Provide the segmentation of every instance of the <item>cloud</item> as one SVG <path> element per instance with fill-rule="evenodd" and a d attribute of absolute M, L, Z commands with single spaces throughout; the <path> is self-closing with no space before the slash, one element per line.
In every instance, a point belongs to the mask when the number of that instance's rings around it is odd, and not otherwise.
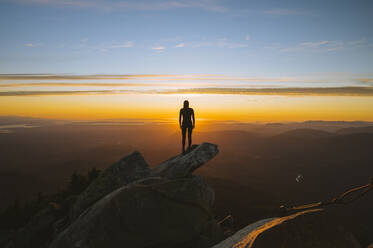
<path fill-rule="evenodd" d="M 160 81 L 169 80 L 192 80 L 197 78 L 199 80 L 215 78 L 219 81 L 219 78 L 214 76 L 208 75 L 173 75 L 151 74 L 133 75 L 129 74 L 125 75 L 114 75 L 102 74 L 88 75 L 50 74 L 0 74 L 0 82 L 5 81 L 18 81 L 13 84 L 19 84 L 18 80 L 19 81 L 24 81 L 35 80 L 39 81 L 60 80 L 72 80 L 78 82 L 84 80 L 96 80 L 94 81 L 102 80 L 104 81 L 113 79 L 118 80 L 131 80 L 135 79 L 148 80 L 162 80 Z M 0 85 L 5 85 L 4 83 Z"/>
<path fill-rule="evenodd" d="M 356 49 L 364 47 L 372 47 L 372 43 L 368 43 L 368 40 L 365 38 L 361 38 L 361 39 L 349 41 L 347 42 L 347 46 L 351 48 L 352 49 Z"/>
<path fill-rule="evenodd" d="M 313 41 L 303 42 L 296 45 L 292 47 L 288 47 L 282 48 L 279 50 L 282 52 L 288 52 L 303 51 L 307 50 L 320 51 L 324 51 L 328 52 L 330 51 L 341 50 L 345 48 L 345 42 L 336 40 L 324 40 L 320 41 Z"/>
<path fill-rule="evenodd" d="M 303 87 L 298 88 L 294 87 L 295 88 L 202 88 L 180 89 L 177 90 L 161 91 L 157 93 L 170 94 L 217 94 L 250 95 L 275 95 L 286 96 L 290 95 L 301 96 L 309 96 L 313 95 L 322 96 L 373 96 L 373 87 L 331 87 L 315 88 L 317 87 L 301 88 Z"/>
<path fill-rule="evenodd" d="M 289 95 L 300 96 L 318 95 L 323 96 L 373 96 L 373 79 L 371 74 L 355 74 L 351 75 L 344 73 L 340 75 L 327 75 L 312 77 L 316 75 L 301 78 L 293 77 L 266 78 L 260 77 L 234 77 L 218 75 L 100 75 L 78 75 L 28 74 L 0 74 L 0 96 L 68 95 L 107 94 L 124 94 L 128 93 L 147 94 L 220 94 L 243 95 L 274 95 L 285 96 Z M 341 87 L 336 86 L 335 82 L 340 82 Z M 310 83 L 309 87 L 304 86 L 304 83 Z M 328 82 L 332 83 L 331 87 L 327 87 Z M 348 81 L 339 81 L 348 78 Z M 272 82 L 271 86 L 266 82 Z M 351 86 L 345 86 L 347 82 Z M 116 82 L 111 81 L 116 78 Z M 174 89 L 177 84 L 178 89 Z M 237 85 L 233 82 L 239 82 Z M 267 84 L 260 84 L 263 82 Z"/>
<path fill-rule="evenodd" d="M 43 45 L 42 43 L 34 43 L 30 42 L 23 45 L 26 47 L 32 48 L 36 47 L 39 47 Z"/>
<path fill-rule="evenodd" d="M 176 45 L 175 48 L 180 48 L 185 47 L 185 44 L 184 43 L 180 43 Z"/>
<path fill-rule="evenodd" d="M 64 91 L 68 87 L 71 89 L 83 89 L 91 88 L 95 90 L 102 87 L 106 89 L 133 89 L 133 87 L 144 87 L 148 89 L 156 87 L 175 87 L 177 82 L 177 87 L 220 87 L 224 85 L 228 87 L 252 87 L 256 88 L 271 87 L 294 87 L 306 84 L 311 87 L 348 86 L 357 86 L 362 87 L 369 86 L 373 86 L 373 74 L 356 74 L 345 72 L 347 73 L 322 73 L 307 75 L 299 75 L 295 77 L 239 77 L 219 75 L 188 74 L 184 75 L 163 75 L 159 74 L 120 75 L 101 74 L 93 75 L 45 74 L 0 74 L 0 91 L 15 91 L 27 89 L 28 90 L 40 90 L 49 87 Z M 156 50 L 153 51 L 156 53 L 163 53 Z"/>
<path fill-rule="evenodd" d="M 319 83 L 327 83 L 330 78 L 330 75 L 321 75 L 317 78 L 311 77 L 261 77 L 237 77 L 218 75 L 201 75 L 197 74 L 179 75 L 154 75 L 150 74 L 136 75 L 76 75 L 32 74 L 0 74 L 0 81 L 17 81 L 13 84 L 21 84 L 18 81 L 26 81 L 30 80 L 45 81 L 54 80 L 52 81 L 63 80 L 72 80 L 78 82 L 82 80 L 94 80 L 96 81 L 101 80 L 105 81 L 114 79 L 119 80 L 130 80 L 137 79 L 155 81 L 153 80 L 166 81 L 175 81 L 184 80 L 191 81 L 195 80 L 202 81 L 200 80 L 213 81 L 228 81 L 251 82 L 259 83 L 262 82 L 268 82 L 305 83 L 305 82 L 312 83 L 318 82 Z M 332 82 L 339 81 L 343 78 L 368 78 L 372 75 L 347 75 L 349 74 L 337 75 L 332 74 Z"/>
<path fill-rule="evenodd" d="M 220 4 L 218 0 L 156 0 L 152 1 L 144 0 L 88 0 L 16 0 L 17 2 L 25 4 L 29 4 L 48 5 L 66 7 L 93 8 L 99 9 L 107 11 L 122 10 L 129 10 L 152 11 L 162 11 L 162 10 L 187 8 L 194 9 L 202 9 L 207 11 L 218 12 L 225 12 L 229 10 Z"/>
<path fill-rule="evenodd" d="M 130 48 L 134 47 L 135 43 L 132 41 L 127 41 L 121 44 L 116 44 L 111 46 L 110 48 Z"/>
<path fill-rule="evenodd" d="M 103 91 L 97 90 L 88 90 L 86 91 L 16 91 L 0 92 L 0 97 L 3 96 L 39 96 L 60 95 L 89 95 L 110 94 L 115 94 L 122 93 L 120 94 L 129 93 L 133 93 L 137 91 L 125 90 L 101 90 Z"/>
<path fill-rule="evenodd" d="M 305 42 L 301 43 L 301 46 L 308 47 L 320 47 L 320 46 L 328 44 L 331 41 L 325 40 L 324 41 L 312 42 Z"/>
<path fill-rule="evenodd" d="M 245 39 L 247 41 L 251 40 L 251 38 L 250 34 L 246 34 Z"/>
<path fill-rule="evenodd" d="M 269 15 L 301 15 L 305 14 L 305 12 L 298 10 L 292 9 L 277 8 L 273 9 L 266 10 L 262 13 Z"/>
<path fill-rule="evenodd" d="M 159 46 L 153 46 L 151 49 L 159 53 L 163 52 L 163 50 L 164 52 L 166 48 L 163 46 L 157 45 Z"/>
<path fill-rule="evenodd" d="M 57 83 L 59 82 L 53 83 L 48 82 L 46 83 L 14 83 L 0 84 L 0 88 L 9 88 L 30 87 L 125 87 L 142 86 L 140 87 L 152 86 L 151 84 L 141 83 L 136 83 L 138 82 L 132 83 Z M 168 84 L 156 84 L 159 85 L 170 85 Z"/>
<path fill-rule="evenodd" d="M 366 38 L 364 38 L 357 40 L 349 41 L 348 44 L 353 45 L 359 46 L 365 44 L 367 42 Z"/>
<path fill-rule="evenodd" d="M 373 87 L 345 87 L 311 88 L 297 88 L 292 88 L 195 88 L 171 90 L 172 89 L 158 90 L 97 90 L 75 91 L 16 91 L 0 92 L 0 96 L 35 96 L 58 95 L 90 95 L 113 94 L 125 94 L 129 93 L 148 94 L 218 94 L 241 95 L 267 95 L 290 96 L 373 96 Z"/>
<path fill-rule="evenodd" d="M 126 41 L 122 42 L 117 42 L 107 43 L 92 45 L 87 45 L 84 43 L 82 43 L 78 46 L 73 48 L 78 49 L 79 49 L 83 47 L 91 51 L 108 52 L 111 50 L 115 49 L 119 49 L 126 48 L 126 49 L 131 48 L 135 46 L 135 42 L 133 41 Z"/>
<path fill-rule="evenodd" d="M 373 78 L 361 78 L 357 80 L 364 84 L 372 85 L 373 87 Z"/>
<path fill-rule="evenodd" d="M 289 47 L 276 47 L 282 52 L 288 52 L 305 51 L 309 50 L 312 51 L 329 52 L 338 50 L 355 49 L 359 49 L 359 48 L 371 46 L 371 44 L 367 42 L 366 38 L 362 38 L 362 39 L 346 41 L 336 40 L 329 40 L 311 41 L 303 42 L 293 46 Z"/>

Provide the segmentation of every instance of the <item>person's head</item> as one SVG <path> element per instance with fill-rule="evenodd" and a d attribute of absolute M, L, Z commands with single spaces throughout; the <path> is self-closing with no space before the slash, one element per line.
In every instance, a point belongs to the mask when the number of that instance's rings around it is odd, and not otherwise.
<path fill-rule="evenodd" d="M 186 100 L 184 102 L 184 108 L 188 108 L 189 106 L 189 102 L 190 101 Z"/>

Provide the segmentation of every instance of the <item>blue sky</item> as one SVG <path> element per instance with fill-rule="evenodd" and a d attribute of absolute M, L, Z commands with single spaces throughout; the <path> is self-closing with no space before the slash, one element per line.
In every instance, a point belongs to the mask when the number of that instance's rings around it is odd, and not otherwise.
<path fill-rule="evenodd" d="M 373 1 L 353 0 L 281 1 L 193 0 L 185 1 L 175 0 L 137 1 L 121 0 L 0 0 L 0 73 L 62 73 L 85 74 L 218 74 L 238 76 L 283 76 L 341 74 L 361 75 L 373 73 Z"/>

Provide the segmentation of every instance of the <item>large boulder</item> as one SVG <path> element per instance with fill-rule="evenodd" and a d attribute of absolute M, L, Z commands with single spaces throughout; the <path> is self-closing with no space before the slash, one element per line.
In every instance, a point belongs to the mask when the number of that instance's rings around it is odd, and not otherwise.
<path fill-rule="evenodd" d="M 257 248 L 278 247 L 297 248 L 301 247 L 306 248 L 323 247 L 348 248 L 361 248 L 360 244 L 352 234 L 339 225 L 329 220 L 325 215 L 323 209 L 313 209 L 278 218 L 265 219 L 249 225 L 236 233 L 227 239 L 212 247 L 215 248 Z"/>
<path fill-rule="evenodd" d="M 126 185 L 139 179 L 149 176 L 151 171 L 148 165 L 141 154 L 138 152 L 133 152 L 133 153 L 123 158 L 109 167 L 104 170 L 97 179 L 96 179 L 88 186 L 86 190 L 81 193 L 77 199 L 70 212 L 70 219 L 73 220 L 77 218 L 85 209 L 100 199 L 104 196 L 124 185 Z"/>
<path fill-rule="evenodd" d="M 89 248 L 108 247 L 112 248 L 119 247 L 140 248 L 181 247 L 209 247 L 219 239 L 221 234 L 220 229 L 213 216 L 211 209 L 213 198 L 213 190 L 198 176 L 189 176 L 184 178 L 174 179 L 169 179 L 153 177 L 143 179 L 122 187 L 107 195 L 85 211 L 77 220 L 61 233 L 57 237 L 51 244 L 49 248 L 61 248 L 70 247 Z"/>
<path fill-rule="evenodd" d="M 203 143 L 199 145 L 191 147 L 194 148 L 188 153 L 184 155 L 180 155 L 173 157 L 169 159 L 157 166 L 152 169 L 152 176 L 157 176 L 171 179 L 176 178 L 181 178 L 189 175 L 195 170 L 216 156 L 218 152 L 218 148 L 217 145 L 209 143 Z"/>

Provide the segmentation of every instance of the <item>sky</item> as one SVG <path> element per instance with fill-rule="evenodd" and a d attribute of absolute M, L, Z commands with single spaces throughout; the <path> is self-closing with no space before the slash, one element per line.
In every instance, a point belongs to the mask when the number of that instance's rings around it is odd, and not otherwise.
<path fill-rule="evenodd" d="M 365 78 L 341 81 L 292 78 L 232 77 L 212 75 L 62 75 L 45 74 L 41 75 L 26 75 L 0 75 L 0 116 L 20 116 L 55 119 L 80 120 L 121 119 L 147 119 L 151 121 L 174 122 L 176 127 L 179 110 L 182 106 L 184 100 L 188 99 L 195 112 L 198 124 L 211 121 L 260 122 L 281 122 L 314 120 L 343 121 L 373 121 L 373 93 L 372 80 Z"/>
<path fill-rule="evenodd" d="M 185 99 L 189 99 L 199 120 L 210 120 L 256 122 L 323 120 L 364 121 L 373 121 L 373 0 L 319 0 L 306 1 L 250 0 L 135 0 L 0 0 L 0 116 L 20 116 L 62 119 L 80 119 L 145 118 L 161 120 L 177 120 L 178 111 Z"/>
<path fill-rule="evenodd" d="M 235 76 L 284 76 L 315 75 L 331 73 L 367 74 L 373 73 L 373 2 L 369 0 L 317 0 L 311 1 L 203 0 L 78 0 L 0 0 L 0 73 L 58 73 L 81 74 L 219 74 Z"/>

